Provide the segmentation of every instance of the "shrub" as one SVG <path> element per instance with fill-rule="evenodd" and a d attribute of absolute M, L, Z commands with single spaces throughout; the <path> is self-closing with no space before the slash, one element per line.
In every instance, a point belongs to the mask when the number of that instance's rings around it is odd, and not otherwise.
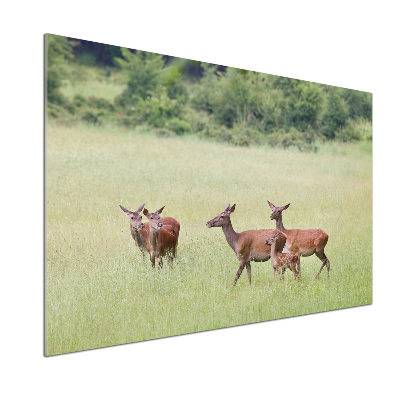
<path fill-rule="evenodd" d="M 261 144 L 264 140 L 264 135 L 258 130 L 248 126 L 242 123 L 240 124 L 235 124 L 232 130 L 232 136 L 230 142 L 235 145 L 240 146 L 248 146 L 252 144 Z"/>
<path fill-rule="evenodd" d="M 171 137 L 175 136 L 175 132 L 172 131 L 164 128 L 156 128 L 155 131 L 158 136 L 163 137 Z"/>
<path fill-rule="evenodd" d="M 90 107 L 109 111 L 112 112 L 116 109 L 115 108 L 113 104 L 107 100 L 105 99 L 92 96 L 87 99 L 87 103 Z"/>
<path fill-rule="evenodd" d="M 286 128 L 294 127 L 297 131 L 304 131 L 310 128 L 316 128 L 319 114 L 321 109 L 322 97 L 322 92 L 320 86 L 312 83 L 300 81 L 290 93 L 287 98 L 287 106 L 285 110 Z"/>
<path fill-rule="evenodd" d="M 101 115 L 100 114 L 90 110 L 86 110 L 82 115 L 81 119 L 86 122 L 92 124 L 97 125 L 101 125 L 102 123 L 101 118 L 100 120 Z"/>
<path fill-rule="evenodd" d="M 315 142 L 316 137 L 315 133 L 311 131 L 305 132 L 298 132 L 295 128 L 291 128 L 288 132 L 281 131 L 277 131 L 267 137 L 267 142 L 270 146 L 275 147 L 280 147 L 284 148 L 295 147 L 302 151 L 317 151 L 318 147 Z"/>
<path fill-rule="evenodd" d="M 61 105 L 65 102 L 65 97 L 59 92 L 66 74 L 65 69 L 65 63 L 73 60 L 73 48 L 75 43 L 68 40 L 66 37 L 48 34 L 46 36 L 46 58 L 47 64 L 46 73 L 47 99 L 49 103 L 53 103 Z"/>
<path fill-rule="evenodd" d="M 125 73 L 127 82 L 127 87 L 123 93 L 116 99 L 117 104 L 124 107 L 130 107 L 136 104 L 137 101 L 141 99 L 146 99 L 149 92 L 154 92 L 161 82 L 161 74 L 164 63 L 162 55 L 140 51 L 138 51 L 134 54 L 129 50 L 125 48 L 121 48 L 121 51 L 123 58 L 116 58 L 115 60 Z"/>
<path fill-rule="evenodd" d="M 192 132 L 191 126 L 188 122 L 178 118 L 172 118 L 172 119 L 168 121 L 166 125 L 167 129 L 172 131 L 176 133 L 177 135 L 181 135 L 188 134 Z"/>
<path fill-rule="evenodd" d="M 217 66 L 215 66 L 210 64 L 202 63 L 203 72 L 203 76 L 201 80 L 197 84 L 193 85 L 191 98 L 190 99 L 190 104 L 195 110 L 200 111 L 206 111 L 210 113 L 213 112 L 215 100 L 216 93 L 218 92 L 219 81 L 218 79 Z"/>
<path fill-rule="evenodd" d="M 169 120 L 175 117 L 180 117 L 182 112 L 182 106 L 179 100 L 169 98 L 165 87 L 161 87 L 158 91 L 158 93 L 150 93 L 146 99 L 139 99 L 138 103 L 135 109 L 135 113 L 137 114 L 140 121 L 145 122 L 155 127 L 163 127 L 167 122 Z"/>
<path fill-rule="evenodd" d="M 372 122 L 372 94 L 355 90 L 345 89 L 344 92 L 344 97 L 347 105 L 349 117 L 353 119 L 364 119 Z"/>
<path fill-rule="evenodd" d="M 347 124 L 344 128 L 339 131 L 335 138 L 344 142 L 360 140 L 372 140 L 372 128 L 371 124 L 368 120 L 362 119 L 358 119 L 356 120 L 349 120 Z"/>
<path fill-rule="evenodd" d="M 321 132 L 326 138 L 330 139 L 334 139 L 346 125 L 348 117 L 345 101 L 343 97 L 340 92 L 340 88 L 330 87 L 328 94 L 327 104 L 321 120 Z"/>
<path fill-rule="evenodd" d="M 187 120 L 191 127 L 191 131 L 195 133 L 199 132 L 205 129 L 206 125 L 210 123 L 210 117 L 208 113 L 203 111 L 198 112 L 189 107 L 186 107 L 184 111 L 185 115 L 185 120 Z"/>
<path fill-rule="evenodd" d="M 87 105 L 87 101 L 85 97 L 81 95 L 78 94 L 74 96 L 72 102 L 74 105 L 75 106 L 79 108 Z"/>

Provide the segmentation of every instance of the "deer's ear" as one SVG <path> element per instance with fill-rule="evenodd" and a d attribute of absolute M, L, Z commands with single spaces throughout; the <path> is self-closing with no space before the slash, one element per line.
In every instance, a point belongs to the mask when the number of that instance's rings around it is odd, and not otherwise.
<path fill-rule="evenodd" d="M 130 215 L 132 212 L 128 210 L 124 207 L 120 205 L 119 205 L 122 210 L 128 215 Z"/>
<path fill-rule="evenodd" d="M 229 212 L 231 207 L 230 208 L 230 204 L 228 204 L 227 208 L 223 211 L 225 212 Z"/>
<path fill-rule="evenodd" d="M 230 209 L 229 213 L 233 213 L 235 210 L 235 205 L 236 207 L 235 203 Z"/>
<path fill-rule="evenodd" d="M 272 203 L 267 200 L 268 203 L 271 209 L 274 210 L 276 208 Z"/>
<path fill-rule="evenodd" d="M 161 214 L 163 210 L 165 207 L 164 205 L 163 207 L 162 207 L 158 210 L 156 212 L 157 214 Z"/>
<path fill-rule="evenodd" d="M 149 210 L 145 209 L 144 208 L 143 213 L 146 217 L 148 215 L 148 211 Z"/>
<path fill-rule="evenodd" d="M 137 212 L 139 212 L 140 213 L 143 209 L 145 204 L 141 205 L 137 210 Z"/>
<path fill-rule="evenodd" d="M 283 210 L 287 209 L 290 205 L 290 203 L 288 204 L 283 207 L 282 206 L 282 210 Z"/>

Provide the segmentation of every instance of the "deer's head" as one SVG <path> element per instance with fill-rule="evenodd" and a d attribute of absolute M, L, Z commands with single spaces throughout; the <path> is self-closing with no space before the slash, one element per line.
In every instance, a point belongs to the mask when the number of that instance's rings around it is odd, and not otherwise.
<path fill-rule="evenodd" d="M 235 203 L 231 208 L 230 204 L 223 212 L 219 214 L 214 218 L 206 223 L 206 226 L 210 228 L 213 227 L 220 227 L 225 226 L 229 223 L 230 219 L 230 214 L 234 212 L 235 208 Z"/>
<path fill-rule="evenodd" d="M 149 225 L 150 229 L 154 229 L 155 230 L 160 229 L 163 227 L 163 223 L 161 222 L 161 218 L 159 214 L 161 214 L 165 206 L 153 213 L 151 213 L 146 209 L 143 210 L 143 214 L 147 217 L 149 221 Z"/>
<path fill-rule="evenodd" d="M 270 238 L 265 241 L 266 244 L 270 246 L 272 246 L 273 243 L 276 242 L 277 238 L 278 240 L 279 234 L 278 232 L 277 234 Z"/>
<path fill-rule="evenodd" d="M 143 222 L 142 221 L 142 217 L 140 213 L 144 207 L 145 203 L 136 210 L 138 211 L 133 211 L 133 212 L 128 210 L 124 207 L 120 205 L 120 208 L 127 214 L 130 219 L 130 223 L 131 227 L 135 230 L 143 229 L 145 226 Z"/>
<path fill-rule="evenodd" d="M 290 203 L 282 207 L 277 207 L 268 201 L 268 203 L 270 207 L 272 210 L 272 214 L 270 215 L 270 219 L 273 220 L 278 220 L 281 216 L 282 212 L 290 206 Z"/>

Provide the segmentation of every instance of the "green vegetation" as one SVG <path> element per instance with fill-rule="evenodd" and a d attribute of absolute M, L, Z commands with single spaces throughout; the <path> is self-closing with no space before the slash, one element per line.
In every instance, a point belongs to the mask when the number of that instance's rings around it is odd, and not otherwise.
<path fill-rule="evenodd" d="M 228 143 L 215 143 L 194 135 L 168 136 L 168 130 L 146 128 L 142 125 L 134 129 L 112 124 L 114 112 L 107 103 L 100 105 L 83 96 L 76 108 L 88 111 L 103 108 L 105 112 L 100 124 L 80 122 L 70 126 L 53 121 L 47 127 L 47 153 L 46 354 L 51 355 L 293 316 L 372 303 L 372 144 L 367 141 L 348 143 L 332 141 L 321 145 L 319 151 L 306 153 L 293 149 L 273 148 L 267 144 L 247 147 L 235 147 Z M 291 273 L 287 272 L 284 282 L 274 281 L 270 263 L 253 263 L 253 283 L 250 288 L 245 272 L 235 287 L 231 287 L 239 264 L 220 228 L 206 228 L 205 223 L 223 210 L 229 203 L 237 205 L 231 220 L 236 231 L 274 227 L 267 199 L 278 205 L 292 203 L 283 218 L 286 228 L 322 228 L 331 235 L 325 251 L 331 261 L 331 279 L 327 281 L 325 269 L 317 282 L 314 278 L 321 263 L 315 256 L 302 259 L 302 281 L 293 283 Z M 152 270 L 149 259 L 144 263 L 130 235 L 128 219 L 118 205 L 133 209 L 145 202 L 150 212 L 166 204 L 164 215 L 176 217 L 181 224 L 177 261 L 173 269 Z M 235 121 L 227 134 L 243 125 Z"/>
<path fill-rule="evenodd" d="M 293 316 L 372 303 L 372 94 L 166 56 L 51 35 L 46 38 L 47 137 L 46 296 L 46 354 L 51 355 Z M 289 271 L 284 282 L 273 282 L 271 263 L 253 263 L 253 285 L 249 287 L 246 274 L 232 287 L 239 263 L 219 228 L 206 229 L 205 223 L 226 208 L 228 202 L 237 206 L 231 220 L 236 231 L 276 227 L 270 219 L 267 199 L 278 205 L 292 203 L 284 217 L 286 228 L 322 228 L 331 235 L 325 251 L 331 262 L 331 280 L 326 280 L 326 270 L 318 282 L 314 278 L 321 263 L 316 257 L 302 258 L 302 280 L 294 283 Z M 151 211 L 166 205 L 163 215 L 176 217 L 181 223 L 177 260 L 173 269 L 152 270 L 149 259 L 144 263 L 130 235 L 128 219 L 118 205 L 133 209 L 143 203 Z"/>
<path fill-rule="evenodd" d="M 47 75 L 48 101 L 47 105 L 49 118 L 70 126 L 83 121 L 97 125 L 109 123 L 134 129 L 140 126 L 154 128 L 167 135 L 191 135 L 244 147 L 252 145 L 268 144 L 272 147 L 295 148 L 306 151 L 316 151 L 324 141 L 348 142 L 372 139 L 372 94 L 233 68 L 214 65 L 111 46 L 57 36 L 47 35 L 48 68 Z"/>

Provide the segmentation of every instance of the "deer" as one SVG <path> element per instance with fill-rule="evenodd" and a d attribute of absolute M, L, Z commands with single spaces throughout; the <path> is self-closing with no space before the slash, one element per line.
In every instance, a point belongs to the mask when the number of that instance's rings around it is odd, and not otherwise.
<path fill-rule="evenodd" d="M 140 214 L 146 204 L 142 204 L 136 211 L 129 211 L 124 206 L 119 205 L 122 210 L 127 214 L 130 219 L 130 228 L 131 234 L 136 245 L 139 249 L 142 254 L 143 260 L 145 262 L 145 253 L 150 251 L 149 234 L 149 223 L 144 224 L 142 221 L 142 217 Z"/>
<path fill-rule="evenodd" d="M 297 253 L 304 258 L 314 254 L 322 261 L 322 265 L 315 278 L 318 279 L 323 268 L 326 266 L 328 279 L 329 278 L 330 262 L 325 253 L 325 247 L 330 236 L 322 229 L 307 229 L 303 230 L 299 229 L 285 229 L 282 220 L 282 212 L 290 206 L 290 203 L 281 207 L 277 207 L 267 200 L 272 212 L 270 219 L 276 221 L 276 228 L 286 234 L 287 238 L 283 251 L 287 253 Z M 301 276 L 300 257 L 299 257 L 297 265 L 299 276 Z"/>
<path fill-rule="evenodd" d="M 277 268 L 280 274 L 280 279 L 283 280 L 283 275 L 287 266 L 292 270 L 294 277 L 294 281 L 298 277 L 299 273 L 296 269 L 296 265 L 299 259 L 299 253 L 281 253 L 276 250 L 277 243 L 278 237 L 279 239 L 279 234 L 277 234 L 272 237 L 266 240 L 265 243 L 271 247 L 271 264 L 274 270 L 274 280 L 275 282 Z M 285 236 L 287 235 L 280 232 Z"/>
<path fill-rule="evenodd" d="M 155 260 L 158 259 L 158 265 L 161 269 L 163 265 L 163 257 L 167 256 L 170 262 L 170 266 L 172 267 L 173 262 L 176 257 L 176 252 L 180 228 L 180 223 L 175 219 L 171 217 L 167 217 L 161 218 L 160 216 L 165 206 L 164 206 L 152 214 L 145 208 L 142 213 L 149 219 L 149 248 L 150 258 L 153 268 L 155 268 Z"/>
<path fill-rule="evenodd" d="M 246 268 L 250 285 L 251 287 L 251 266 L 250 261 L 259 262 L 264 262 L 269 260 L 271 256 L 271 247 L 265 245 L 265 240 L 274 235 L 279 235 L 276 241 L 276 249 L 281 252 L 285 244 L 285 236 L 277 229 L 272 229 L 250 230 L 239 233 L 235 232 L 231 222 L 230 215 L 235 211 L 236 203 L 232 206 L 228 205 L 226 209 L 211 220 L 206 223 L 207 228 L 218 227 L 222 227 L 227 242 L 234 251 L 239 262 L 239 268 L 235 277 L 233 286 L 235 286 L 245 266 Z"/>

